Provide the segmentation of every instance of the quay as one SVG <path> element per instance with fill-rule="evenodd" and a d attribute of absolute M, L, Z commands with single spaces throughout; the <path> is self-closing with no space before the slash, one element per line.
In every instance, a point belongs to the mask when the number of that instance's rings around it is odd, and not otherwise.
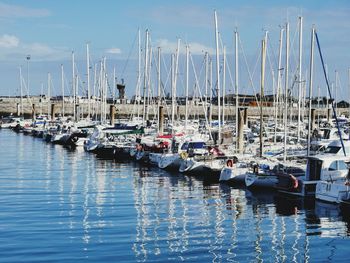
<path fill-rule="evenodd" d="M 11 114 L 16 115 L 23 115 L 26 117 L 30 117 L 34 114 L 43 114 L 52 115 L 52 111 L 53 109 L 56 116 L 62 115 L 63 109 L 62 99 L 58 100 L 49 100 L 35 96 L 36 97 L 24 98 L 23 97 L 21 105 L 21 99 L 17 97 L 0 97 L 0 116 L 7 116 Z M 117 101 L 117 103 L 107 102 L 106 108 L 108 112 L 111 105 L 115 105 L 116 113 L 116 119 L 130 117 L 133 113 L 134 117 L 138 115 L 142 116 L 143 106 L 142 102 L 138 104 L 128 101 L 121 103 Z M 202 118 L 206 117 L 204 113 L 206 110 L 203 104 L 190 101 L 189 106 L 189 111 L 191 116 Z M 88 103 L 87 99 L 77 99 L 76 112 L 82 117 L 87 116 L 88 110 Z M 318 108 L 315 105 L 315 117 L 326 118 L 330 118 L 332 113 L 330 108 Z M 71 98 L 65 98 L 64 107 L 64 115 L 73 115 L 74 109 L 74 104 Z M 264 117 L 273 117 L 275 113 L 276 108 L 279 109 L 279 116 L 281 116 L 281 106 L 276 107 L 272 106 L 264 106 L 263 111 Z M 256 106 L 240 106 L 240 108 L 247 108 L 247 115 L 251 117 L 260 117 L 260 108 Z M 235 118 L 235 105 L 231 104 L 227 104 L 225 107 L 225 115 L 228 120 Z M 94 116 L 99 116 L 101 113 L 101 103 L 97 100 L 91 103 L 91 111 Z M 157 114 L 158 110 L 156 104 L 151 104 L 147 106 L 148 108 L 148 114 L 149 118 L 154 118 Z M 184 118 L 185 114 L 185 105 L 176 105 L 176 115 L 181 118 Z M 349 108 L 340 108 L 336 108 L 337 116 L 343 115 L 349 117 Z M 289 107 L 289 115 L 296 118 L 298 114 L 298 107 Z M 211 108 L 213 120 L 217 118 L 218 106 L 213 104 Z M 171 105 L 163 105 L 165 115 L 171 116 Z M 308 116 L 308 110 L 307 109 L 300 111 L 304 118 Z M 22 110 L 24 114 L 20 114 Z"/>

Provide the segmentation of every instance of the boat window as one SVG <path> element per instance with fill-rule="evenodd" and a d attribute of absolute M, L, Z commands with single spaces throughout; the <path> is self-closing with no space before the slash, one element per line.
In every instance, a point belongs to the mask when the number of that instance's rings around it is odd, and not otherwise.
<path fill-rule="evenodd" d="M 325 153 L 329 153 L 334 154 L 338 153 L 341 148 L 342 147 L 334 146 L 328 146 L 325 151 Z"/>
<path fill-rule="evenodd" d="M 188 148 L 200 149 L 205 148 L 205 143 L 203 142 L 190 142 L 188 146 Z"/>
<path fill-rule="evenodd" d="M 347 170 L 348 168 L 344 161 L 338 161 L 338 170 Z"/>
<path fill-rule="evenodd" d="M 330 165 L 328 170 L 330 171 L 334 171 L 337 170 L 337 161 L 333 161 Z"/>

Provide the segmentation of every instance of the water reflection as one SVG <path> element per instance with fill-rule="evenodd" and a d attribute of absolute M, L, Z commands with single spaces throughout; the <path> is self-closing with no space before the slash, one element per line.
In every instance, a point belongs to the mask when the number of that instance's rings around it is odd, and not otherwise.
<path fill-rule="evenodd" d="M 1 190 L 0 201 L 4 215 L 0 221 L 0 235 L 7 239 L 9 244 L 20 244 L 13 251 L 19 251 L 23 248 L 31 251 L 50 252 L 52 248 L 62 248 L 62 259 L 74 254 L 97 262 L 120 259 L 124 261 L 164 261 L 169 260 L 180 261 L 220 262 L 224 261 L 241 262 L 253 261 L 282 262 L 335 261 L 344 259 L 344 252 L 347 248 L 350 232 L 350 215 L 349 208 L 320 202 L 312 199 L 296 199 L 273 192 L 253 192 L 243 189 L 237 189 L 220 184 L 209 185 L 202 181 L 176 173 L 169 173 L 159 169 L 140 165 L 134 162 L 120 163 L 109 160 L 96 159 L 95 156 L 81 151 L 74 151 L 44 143 L 32 137 L 7 133 L 6 140 L 20 148 L 7 152 L 17 165 L 11 165 L 9 160 L 0 163 L 1 172 L 0 179 Z M 25 237 L 32 235 L 35 240 L 44 239 L 39 249 L 33 245 L 33 240 Z M 20 223 L 13 218 L 23 218 L 28 224 Z M 4 159 L 6 151 L 2 148 L 0 151 Z M 39 232 L 45 232 L 48 237 L 39 236 Z M 4 133 L 0 131 L 0 140 L 3 141 Z M 7 251 L 3 243 L 1 251 Z"/>

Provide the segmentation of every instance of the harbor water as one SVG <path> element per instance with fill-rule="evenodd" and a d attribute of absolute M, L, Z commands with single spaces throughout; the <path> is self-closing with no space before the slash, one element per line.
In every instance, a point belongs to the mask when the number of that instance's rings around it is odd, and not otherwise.
<path fill-rule="evenodd" d="M 313 200 L 295 199 L 273 192 L 253 192 L 243 189 L 237 189 L 221 184 L 209 184 L 199 178 L 186 176 L 179 173 L 169 173 L 154 167 L 143 166 L 133 161 L 123 162 L 99 159 L 81 149 L 71 150 L 58 145 L 47 144 L 40 139 L 6 130 L 0 130 L 0 262 L 163 262 L 167 261 L 216 262 L 348 262 L 348 251 L 350 243 L 350 213 L 349 208 Z"/>

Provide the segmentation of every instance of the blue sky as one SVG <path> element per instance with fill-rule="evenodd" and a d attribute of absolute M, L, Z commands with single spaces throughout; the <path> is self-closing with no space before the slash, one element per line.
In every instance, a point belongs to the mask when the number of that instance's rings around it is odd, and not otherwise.
<path fill-rule="evenodd" d="M 240 34 L 240 38 L 247 57 L 249 70 L 255 74 L 255 84 L 258 88 L 258 69 L 254 69 L 258 57 L 261 40 L 266 29 L 269 33 L 269 54 L 272 60 L 277 56 L 279 28 L 289 21 L 291 29 L 291 72 L 295 71 L 295 62 L 297 55 L 297 19 L 301 14 L 304 18 L 304 49 L 303 70 L 307 76 L 311 25 L 315 24 L 330 73 L 330 79 L 334 78 L 334 71 L 338 69 L 341 86 L 338 94 L 349 98 L 347 70 L 350 66 L 349 60 L 350 32 L 350 2 L 345 0 L 330 1 L 322 0 L 296 1 L 232 1 L 228 0 L 216 1 L 187 1 L 183 0 L 173 1 L 125 1 L 105 0 L 101 1 L 91 0 L 14 0 L 8 1 L 2 0 L 0 4 L 0 95 L 17 95 L 19 87 L 18 67 L 22 66 L 24 76 L 27 70 L 26 55 L 31 54 L 29 67 L 30 93 L 38 95 L 41 91 L 41 83 L 44 83 L 44 91 L 47 81 L 47 73 L 51 72 L 56 91 L 53 93 L 59 95 L 60 79 L 60 64 L 64 65 L 68 83 L 70 82 L 71 68 L 70 56 L 73 49 L 75 53 L 81 79 L 85 79 L 85 45 L 89 41 L 92 60 L 97 63 L 103 56 L 107 57 L 110 77 L 115 65 L 118 79 L 124 78 L 127 84 L 129 97 L 133 94 L 136 81 L 136 65 L 134 60 L 138 54 L 135 44 L 138 28 L 140 28 L 143 39 L 145 28 L 151 31 L 151 43 L 154 48 L 161 46 L 164 58 L 175 52 L 177 39 L 180 38 L 182 44 L 186 43 L 190 45 L 192 55 L 197 56 L 198 72 L 204 51 L 209 51 L 214 56 L 215 45 L 213 15 L 213 11 L 217 9 L 220 35 L 223 43 L 227 47 L 228 61 L 233 74 L 233 33 L 236 26 Z M 241 70 L 240 86 L 248 92 L 253 92 L 250 86 L 246 67 L 242 65 Z M 323 85 L 320 68 L 315 67 L 316 85 Z M 183 71 L 184 58 L 182 54 L 179 71 Z M 319 60 L 316 56 L 315 62 L 319 65 Z M 183 45 L 180 51 L 184 52 Z"/>

